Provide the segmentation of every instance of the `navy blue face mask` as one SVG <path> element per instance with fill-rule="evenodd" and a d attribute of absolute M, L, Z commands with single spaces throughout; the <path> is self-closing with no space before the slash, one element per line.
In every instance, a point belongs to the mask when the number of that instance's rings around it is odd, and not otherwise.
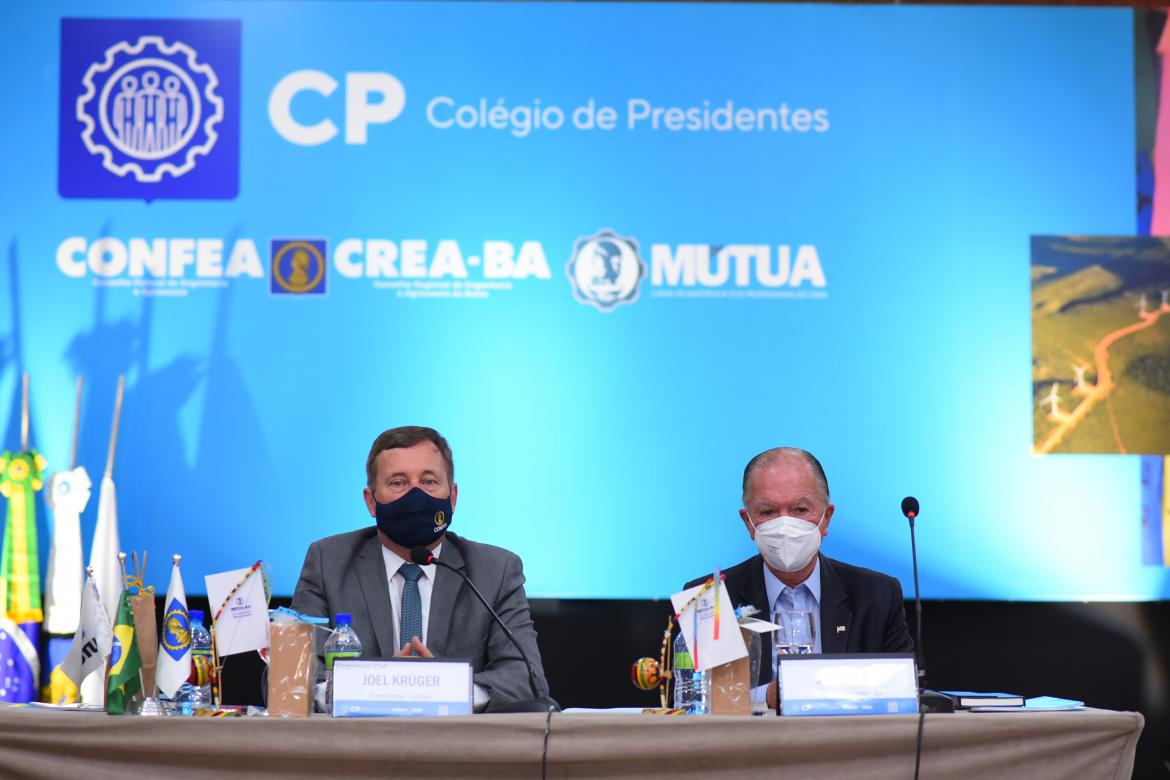
<path fill-rule="evenodd" d="M 453 512 L 450 498 L 433 497 L 418 487 L 414 487 L 398 499 L 388 503 L 375 502 L 377 527 L 394 543 L 408 549 L 418 546 L 428 546 L 439 538 L 450 526 Z"/>

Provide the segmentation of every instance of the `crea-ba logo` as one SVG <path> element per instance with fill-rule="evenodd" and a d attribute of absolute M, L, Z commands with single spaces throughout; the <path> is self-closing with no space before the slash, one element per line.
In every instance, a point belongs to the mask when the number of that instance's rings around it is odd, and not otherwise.
<path fill-rule="evenodd" d="M 270 244 L 270 292 L 275 295 L 324 295 L 327 290 L 327 270 L 328 242 L 324 239 L 271 239 Z"/>
<path fill-rule="evenodd" d="M 62 19 L 59 124 L 59 192 L 63 197 L 156 199 L 161 198 L 231 199 L 238 194 L 240 23 L 236 20 L 160 20 Z"/>

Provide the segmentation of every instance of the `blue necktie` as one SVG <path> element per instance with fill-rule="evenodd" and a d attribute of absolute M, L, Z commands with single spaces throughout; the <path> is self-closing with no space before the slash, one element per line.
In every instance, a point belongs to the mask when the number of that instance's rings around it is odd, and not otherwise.
<path fill-rule="evenodd" d="M 417 636 L 422 640 L 422 608 L 418 581 L 423 575 L 423 570 L 418 564 L 408 563 L 402 565 L 399 570 L 405 580 L 402 594 L 399 639 L 400 647 L 410 642 L 412 637 Z M 413 648 L 409 655 L 417 655 Z"/>

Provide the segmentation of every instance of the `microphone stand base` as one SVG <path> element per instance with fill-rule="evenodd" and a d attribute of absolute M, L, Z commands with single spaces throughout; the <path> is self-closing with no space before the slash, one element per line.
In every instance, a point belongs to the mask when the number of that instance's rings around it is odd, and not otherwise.
<path fill-rule="evenodd" d="M 508 701 L 502 702 L 496 705 L 489 701 L 488 705 L 485 710 L 486 713 L 518 713 L 535 712 L 548 713 L 549 711 L 560 712 L 562 708 L 550 697 L 541 697 L 535 699 Z"/>
<path fill-rule="evenodd" d="M 922 689 L 919 694 L 920 705 L 928 713 L 951 713 L 955 712 L 955 706 L 952 698 L 940 692 L 928 689 Z"/>

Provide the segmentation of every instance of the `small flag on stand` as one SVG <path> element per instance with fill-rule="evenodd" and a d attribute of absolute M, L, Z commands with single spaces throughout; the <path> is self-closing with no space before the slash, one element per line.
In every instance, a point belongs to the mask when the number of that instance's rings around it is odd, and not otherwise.
<path fill-rule="evenodd" d="M 160 693 L 173 699 L 181 686 L 191 674 L 191 634 L 184 588 L 179 566 L 181 556 L 174 554 L 172 574 L 164 602 L 162 629 L 158 651 L 155 680 Z"/>
<path fill-rule="evenodd" d="M 107 711 L 112 714 L 124 713 L 128 703 L 141 688 L 141 661 L 135 638 L 135 629 L 129 590 L 123 589 L 120 598 L 114 627 L 108 679 Z"/>
<path fill-rule="evenodd" d="M 50 702 L 60 704 L 78 702 L 81 683 L 93 672 L 105 670 L 106 661 L 111 652 L 114 635 L 108 616 L 100 601 L 93 579 L 90 575 L 82 586 L 80 624 L 67 655 L 60 665 L 53 669 L 50 682 Z"/>

